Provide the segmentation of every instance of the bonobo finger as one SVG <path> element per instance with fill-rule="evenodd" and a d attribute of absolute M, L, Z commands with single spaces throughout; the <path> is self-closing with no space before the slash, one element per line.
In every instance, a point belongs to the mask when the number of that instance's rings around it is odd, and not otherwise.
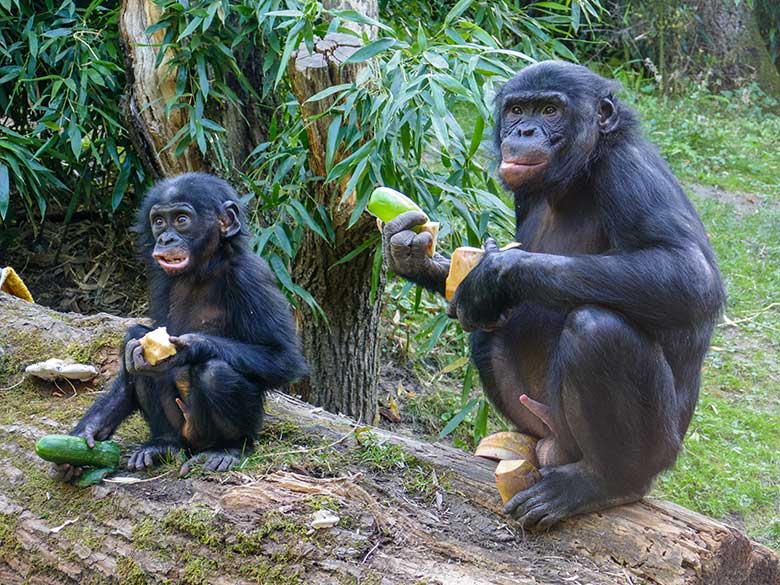
<path fill-rule="evenodd" d="M 203 453 L 196 455 L 185 462 L 180 469 L 179 473 L 179 477 L 184 477 L 190 472 L 192 467 L 205 461 L 206 457 L 207 456 Z"/>
<path fill-rule="evenodd" d="M 133 367 L 133 352 L 140 344 L 139 340 L 135 339 L 130 339 L 125 346 L 124 357 L 124 365 L 126 369 Z"/>
<path fill-rule="evenodd" d="M 219 472 L 226 472 L 233 468 L 237 461 L 234 457 L 230 456 L 225 456 L 220 464 L 216 470 Z"/>
<path fill-rule="evenodd" d="M 225 456 L 217 454 L 209 456 L 203 466 L 203 471 L 216 471 L 222 462 Z"/>
<path fill-rule="evenodd" d="M 486 253 L 490 253 L 499 251 L 499 248 L 495 239 L 490 237 L 485 240 L 483 247 Z"/>
<path fill-rule="evenodd" d="M 146 450 L 143 455 L 144 465 L 147 467 L 151 467 L 154 465 L 154 461 L 152 452 L 150 450 Z"/>
<path fill-rule="evenodd" d="M 95 433 L 95 429 L 93 425 L 88 425 L 84 431 L 83 436 L 89 448 L 94 448 L 95 444 L 95 439 L 94 435 Z"/>
<path fill-rule="evenodd" d="M 391 237 L 399 232 L 410 230 L 413 227 L 424 224 L 428 221 L 427 217 L 423 212 L 417 211 L 408 211 L 401 214 L 389 222 L 384 226 L 383 233 L 384 237 Z"/>
<path fill-rule="evenodd" d="M 411 246 L 413 250 L 413 253 L 421 254 L 425 254 L 427 257 L 427 252 L 431 244 L 433 237 L 430 232 L 423 231 L 415 235 L 412 241 Z"/>
<path fill-rule="evenodd" d="M 411 229 L 394 234 L 389 240 L 390 253 L 395 257 L 405 257 L 409 255 L 412 249 L 412 244 L 416 235 Z"/>

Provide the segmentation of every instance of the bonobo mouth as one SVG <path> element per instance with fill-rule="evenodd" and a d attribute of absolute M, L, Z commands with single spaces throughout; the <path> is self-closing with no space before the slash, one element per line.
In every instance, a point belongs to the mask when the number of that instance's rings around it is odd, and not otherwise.
<path fill-rule="evenodd" d="M 507 160 L 507 159 L 502 160 L 499 169 L 500 177 L 511 187 L 517 187 L 528 182 L 543 172 L 546 168 L 549 161 L 545 159 L 539 160 L 520 158 Z"/>
<path fill-rule="evenodd" d="M 187 267 L 190 261 L 189 255 L 183 251 L 167 251 L 153 253 L 153 256 L 163 270 L 170 274 L 179 273 Z"/>

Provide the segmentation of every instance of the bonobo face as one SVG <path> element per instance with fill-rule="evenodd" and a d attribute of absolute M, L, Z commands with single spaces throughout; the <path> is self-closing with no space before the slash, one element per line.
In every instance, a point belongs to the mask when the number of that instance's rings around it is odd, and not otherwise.
<path fill-rule="evenodd" d="M 531 92 L 527 91 L 515 91 L 505 96 L 501 108 L 500 154 L 501 160 L 499 171 L 501 177 L 510 189 L 515 190 L 523 185 L 541 180 L 558 150 L 562 145 L 566 115 L 567 99 L 563 93 L 552 91 Z"/>
<path fill-rule="evenodd" d="M 496 98 L 496 114 L 495 145 L 501 156 L 499 172 L 506 187 L 515 193 L 543 192 L 554 197 L 556 190 L 564 190 L 589 169 L 598 155 L 601 137 L 617 130 L 620 119 L 620 108 L 613 96 L 617 86 L 614 82 L 601 77 L 582 66 L 558 61 L 547 61 L 526 67 L 507 83 Z"/>
<path fill-rule="evenodd" d="M 155 243 L 152 255 L 162 269 L 171 276 L 185 273 L 192 263 L 192 242 L 194 238 L 194 230 L 196 214 L 195 210 L 189 203 L 183 202 L 176 203 L 160 203 L 153 206 L 150 211 L 149 220 Z"/>

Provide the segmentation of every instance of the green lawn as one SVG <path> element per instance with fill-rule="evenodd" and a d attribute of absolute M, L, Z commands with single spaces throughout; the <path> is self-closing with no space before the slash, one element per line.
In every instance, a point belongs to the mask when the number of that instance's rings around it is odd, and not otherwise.
<path fill-rule="evenodd" d="M 655 493 L 685 506 L 743 526 L 751 536 L 780 551 L 780 116 L 734 98 L 726 102 L 701 95 L 691 99 L 666 104 L 655 98 L 641 98 L 637 101 L 649 137 L 657 143 L 682 181 L 716 188 L 695 188 L 694 202 L 699 210 L 717 254 L 729 296 L 723 324 L 717 328 L 704 369 L 701 399 L 676 468 L 660 478 Z"/>

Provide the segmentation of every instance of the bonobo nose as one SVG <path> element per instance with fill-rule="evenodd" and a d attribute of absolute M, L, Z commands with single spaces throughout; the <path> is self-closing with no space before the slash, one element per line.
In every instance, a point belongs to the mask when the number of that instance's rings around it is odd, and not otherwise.
<path fill-rule="evenodd" d="M 521 136 L 526 137 L 530 137 L 534 135 L 536 129 L 532 127 L 528 127 L 524 128 L 521 128 Z"/>
<path fill-rule="evenodd" d="M 177 240 L 176 239 L 172 234 L 162 233 L 158 239 L 158 244 L 163 245 L 169 245 L 175 242 Z"/>

